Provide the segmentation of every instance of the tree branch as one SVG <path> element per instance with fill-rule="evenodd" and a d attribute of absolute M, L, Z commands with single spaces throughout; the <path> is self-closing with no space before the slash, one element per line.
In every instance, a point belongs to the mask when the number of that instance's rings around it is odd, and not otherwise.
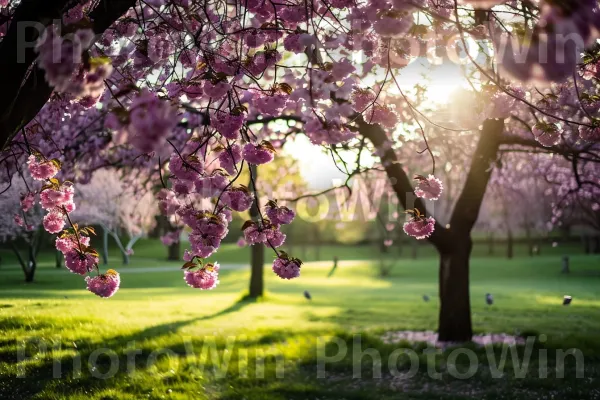
<path fill-rule="evenodd" d="M 59 19 L 65 10 L 76 3 L 68 0 L 23 0 L 16 10 L 8 32 L 0 44 L 0 86 L 4 90 L 0 99 L 0 149 L 5 148 L 18 131 L 33 119 L 50 97 L 52 90 L 45 80 L 44 71 L 37 67 L 34 63 L 36 57 L 33 47 L 23 49 L 26 43 L 33 43 L 41 32 L 32 28 L 23 31 L 24 26 L 32 26 L 31 23 L 38 23 L 45 27 L 49 25 L 54 19 Z M 99 36 L 130 8 L 135 5 L 136 0 L 112 0 L 110 1 L 101 1 L 94 10 L 88 15 L 93 23 L 93 32 Z M 23 38 L 19 37 L 24 32 Z"/>
<path fill-rule="evenodd" d="M 378 125 L 372 125 L 365 122 L 362 118 L 357 118 L 356 122 L 359 128 L 359 133 L 370 141 L 380 154 L 381 162 L 384 167 L 389 180 L 399 201 L 404 209 L 417 208 L 423 215 L 427 214 L 425 205 L 422 200 L 414 195 L 414 191 L 409 178 L 398 161 L 396 154 L 391 148 L 385 148 L 388 141 L 385 131 Z M 452 243 L 448 234 L 448 230 L 441 225 L 436 220 L 434 233 L 427 239 L 441 252 L 447 251 L 452 247 Z M 414 201 L 413 205 L 409 203 L 409 195 L 411 195 L 410 200 Z"/>
<path fill-rule="evenodd" d="M 450 231 L 453 233 L 458 233 L 458 237 L 468 236 L 477 220 L 479 212 L 493 168 L 493 164 L 496 160 L 498 151 L 501 141 L 502 133 L 504 129 L 504 122 L 501 120 L 486 120 L 483 124 L 483 128 L 480 135 L 480 138 L 473 156 L 467 178 L 462 191 L 456 203 L 450 222 Z"/>

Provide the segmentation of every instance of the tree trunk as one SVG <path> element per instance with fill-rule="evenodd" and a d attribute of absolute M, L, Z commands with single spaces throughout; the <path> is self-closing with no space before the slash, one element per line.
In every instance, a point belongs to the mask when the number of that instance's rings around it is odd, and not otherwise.
<path fill-rule="evenodd" d="M 179 261 L 180 259 L 180 241 L 176 241 L 178 242 L 172 244 L 168 246 L 168 260 L 171 261 Z"/>
<path fill-rule="evenodd" d="M 444 341 L 461 342 L 470 341 L 472 336 L 472 326 L 470 308 L 469 277 L 469 260 L 472 247 L 472 242 L 470 238 L 466 238 L 457 242 L 455 247 L 451 253 L 440 253 L 439 283 L 440 310 L 439 317 L 439 340 Z"/>
<path fill-rule="evenodd" d="M 589 239 L 587 235 L 582 235 L 582 240 L 584 248 L 584 253 L 586 254 L 590 254 L 591 248 Z"/>
<path fill-rule="evenodd" d="M 532 240 L 531 233 L 529 228 L 526 228 L 525 231 L 526 238 L 528 249 L 528 254 L 531 258 L 534 254 L 534 244 Z"/>
<path fill-rule="evenodd" d="M 28 263 L 27 268 L 25 272 L 25 282 L 29 283 L 33 282 L 36 269 L 37 265 L 36 258 L 36 251 L 35 247 L 36 247 L 34 243 L 33 243 L 29 245 L 28 252 Z"/>
<path fill-rule="evenodd" d="M 27 262 L 24 260 L 19 250 L 15 244 L 11 241 L 10 245 L 19 263 L 24 274 L 25 282 L 33 282 L 34 278 L 35 271 L 36 265 L 35 259 L 35 255 L 33 247 L 30 243 L 28 250 L 29 258 Z"/>
<path fill-rule="evenodd" d="M 251 247 L 251 273 L 249 285 L 249 298 L 257 298 L 263 296 L 264 292 L 264 253 L 265 249 L 263 244 L 256 244 Z M 250 209 L 250 217 L 254 220 L 258 219 L 260 215 L 260 206 L 257 198 L 256 197 Z M 250 171 L 251 177 L 249 186 L 251 191 L 255 191 L 255 185 L 258 177 L 256 165 L 250 165 Z"/>
<path fill-rule="evenodd" d="M 600 252 L 600 236 L 597 235 L 592 238 L 592 253 L 595 254 L 599 254 Z"/>
<path fill-rule="evenodd" d="M 103 230 L 102 237 L 103 242 L 102 245 L 102 251 L 101 253 L 103 264 L 106 265 L 108 264 L 108 231 L 107 227 L 103 226 L 102 227 L 102 232 Z"/>
<path fill-rule="evenodd" d="M 34 281 L 35 270 L 36 266 L 35 265 L 35 260 L 32 265 L 30 263 L 30 267 L 25 271 L 25 281 L 26 283 L 30 283 Z"/>
<path fill-rule="evenodd" d="M 251 247 L 251 274 L 249 286 L 249 297 L 253 298 L 257 298 L 263 296 L 264 292 L 264 245 L 260 244 L 256 244 Z"/>
<path fill-rule="evenodd" d="M 412 240 L 411 249 L 411 255 L 412 259 L 417 259 L 418 257 L 418 243 L 416 240 Z"/>
<path fill-rule="evenodd" d="M 507 236 L 507 257 L 508 259 L 512 259 L 514 255 L 513 242 L 513 237 L 512 232 L 513 231 L 509 230 Z"/>
<path fill-rule="evenodd" d="M 62 254 L 59 250 L 55 251 L 55 268 L 59 269 L 60 268 L 61 268 L 63 264 L 62 255 Z"/>

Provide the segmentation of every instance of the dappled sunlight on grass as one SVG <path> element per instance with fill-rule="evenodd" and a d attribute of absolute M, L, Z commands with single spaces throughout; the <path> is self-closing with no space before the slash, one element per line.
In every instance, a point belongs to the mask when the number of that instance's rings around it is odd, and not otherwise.
<path fill-rule="evenodd" d="M 15 283 L 23 277 L 13 268 L 0 269 L 0 398 L 26 399 L 32 393 L 43 399 L 237 399 L 297 399 L 372 398 L 376 386 L 378 400 L 398 399 L 398 392 L 381 390 L 379 382 L 370 382 L 364 392 L 354 386 L 352 360 L 348 357 L 332 367 L 333 379 L 323 381 L 315 380 L 317 337 L 334 334 L 352 345 L 353 333 L 361 333 L 370 346 L 386 354 L 395 348 L 378 340 L 383 332 L 406 330 L 436 330 L 438 310 L 437 259 L 426 258 L 417 260 L 399 260 L 386 278 L 378 277 L 377 261 L 342 261 L 333 275 L 327 279 L 332 261 L 304 263 L 300 279 L 283 281 L 272 274 L 269 266 L 264 267 L 267 292 L 264 298 L 254 301 L 244 298 L 249 276 L 248 269 L 224 269 L 220 275 L 221 284 L 214 290 L 200 291 L 187 286 L 177 265 L 173 264 L 173 270 L 123 274 L 122 289 L 111 299 L 101 299 L 84 290 L 81 277 L 62 271 L 41 269 L 34 284 Z M 561 348 L 577 347 L 592 355 L 599 355 L 600 276 L 580 275 L 579 271 L 600 270 L 600 257 L 572 256 L 572 275 L 561 275 L 557 256 L 507 260 L 475 258 L 472 263 L 471 299 L 474 328 L 477 333 L 545 334 L 547 346 Z M 108 380 L 95 379 L 85 363 L 81 378 L 51 379 L 53 361 L 50 355 L 42 356 L 33 343 L 27 345 L 32 357 L 20 364 L 15 363 L 17 350 L 33 336 L 58 346 L 54 356 L 65 371 L 73 370 L 73 357 L 79 353 L 85 361 L 96 349 L 104 347 L 115 351 L 120 361 L 119 374 Z M 221 358 L 231 354 L 231 368 L 217 366 L 202 350 L 212 340 Z M 135 374 L 125 372 L 127 346 L 132 343 L 141 350 Z M 265 363 L 265 379 L 254 379 L 257 359 Z M 277 379 L 274 374 L 279 357 L 284 361 L 285 379 Z M 31 378 L 25 381 L 15 378 L 19 368 L 25 368 Z M 100 356 L 97 370 L 105 372 L 111 364 Z M 562 306 L 563 294 L 573 295 L 573 305 Z M 485 293 L 494 294 L 494 306 L 485 305 Z M 249 369 L 250 377 L 242 377 L 236 367 Z M 443 393 L 446 382 L 426 382 L 431 385 L 439 385 Z M 313 300 L 307 300 L 302 293 L 307 289 Z M 158 349 L 165 350 L 157 357 L 151 355 Z M 143 266 L 136 260 L 131 269 Z M 489 383 L 484 376 L 481 380 L 483 387 Z M 424 384 L 417 379 L 415 389 Z M 164 263 L 155 263 L 159 267 L 169 266 Z M 5 391 L 17 387 L 20 391 Z"/>

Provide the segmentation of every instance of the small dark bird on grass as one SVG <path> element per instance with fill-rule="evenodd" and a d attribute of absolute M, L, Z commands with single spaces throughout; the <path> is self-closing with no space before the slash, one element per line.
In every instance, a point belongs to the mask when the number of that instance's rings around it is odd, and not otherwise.
<path fill-rule="evenodd" d="M 493 296 L 489 293 L 487 293 L 486 296 L 485 295 L 487 305 L 493 305 Z"/>
<path fill-rule="evenodd" d="M 430 300 L 429 296 L 425 294 L 424 296 L 423 294 L 423 299 L 426 303 L 427 302 Z"/>
<path fill-rule="evenodd" d="M 563 298 L 563 305 L 569 305 L 572 301 L 572 296 L 566 295 Z"/>
<path fill-rule="evenodd" d="M 304 294 L 304 296 L 307 300 L 311 300 L 312 299 L 310 294 L 306 289 L 303 294 Z"/>

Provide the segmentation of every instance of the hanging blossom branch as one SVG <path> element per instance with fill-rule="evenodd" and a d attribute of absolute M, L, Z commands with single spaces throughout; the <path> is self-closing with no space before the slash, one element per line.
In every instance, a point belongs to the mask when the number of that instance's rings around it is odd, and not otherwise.
<path fill-rule="evenodd" d="M 52 234 L 60 234 L 56 239 L 56 248 L 64 255 L 66 268 L 73 273 L 84 276 L 89 291 L 101 297 L 106 298 L 113 296 L 120 287 L 120 275 L 114 270 L 110 269 L 101 275 L 98 264 L 98 252 L 90 246 L 90 234 L 95 234 L 93 227 L 80 227 L 72 222 L 69 214 L 75 210 L 74 195 L 74 188 L 72 183 L 68 181 L 61 182 L 55 177 L 61 168 L 61 163 L 56 159 L 46 160 L 39 152 L 29 156 L 28 163 L 28 169 L 33 179 L 45 182 L 39 192 L 40 205 L 48 212 L 43 219 L 44 230 Z M 33 205 L 35 193 L 27 193 L 26 202 L 21 206 L 28 209 Z M 93 277 L 86 275 L 95 270 L 97 275 Z M 69 227 L 64 229 L 68 221 Z"/>

